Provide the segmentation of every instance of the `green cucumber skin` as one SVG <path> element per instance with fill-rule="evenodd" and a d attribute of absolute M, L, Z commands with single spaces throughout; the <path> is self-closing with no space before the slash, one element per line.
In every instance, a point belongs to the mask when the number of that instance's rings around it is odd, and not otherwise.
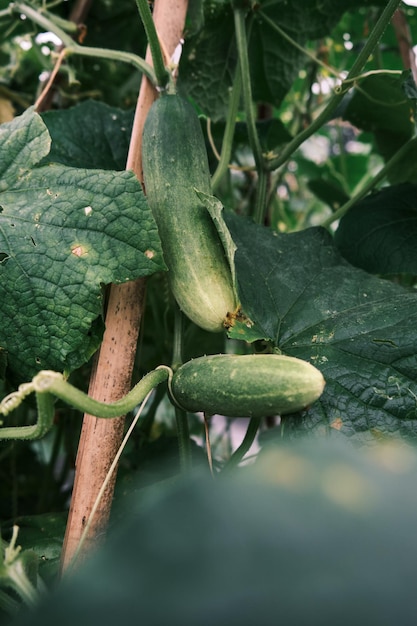
<path fill-rule="evenodd" d="M 203 412 L 209 415 L 219 414 L 229 417 L 262 417 L 288 414 L 304 409 L 318 399 L 324 390 L 325 382 L 321 372 L 308 362 L 293 357 L 271 354 L 258 354 L 254 355 L 215 355 L 196 358 L 182 365 L 174 374 L 172 381 L 172 392 L 174 399 L 181 407 L 190 412 Z"/>
<path fill-rule="evenodd" d="M 186 101 L 175 95 L 163 95 L 152 105 L 145 122 L 142 146 L 144 180 L 147 197 L 158 227 L 173 294 L 183 312 L 193 321 L 204 329 L 215 332 L 223 329 L 227 314 L 236 311 L 237 303 L 232 283 L 231 272 L 218 233 L 208 212 L 197 196 L 195 189 L 211 195 L 210 174 L 204 140 L 199 121 L 194 109 Z"/>

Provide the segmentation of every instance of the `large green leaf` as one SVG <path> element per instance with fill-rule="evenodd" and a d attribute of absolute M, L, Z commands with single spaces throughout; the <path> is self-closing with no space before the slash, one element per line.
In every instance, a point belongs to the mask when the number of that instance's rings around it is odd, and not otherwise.
<path fill-rule="evenodd" d="M 344 257 L 352 264 L 369 272 L 379 274 L 390 274 L 407 273 L 417 275 L 417 256 L 416 249 L 417 227 L 417 185 L 405 184 L 382 189 L 378 192 L 370 195 L 352 207 L 341 220 L 335 235 L 335 242 Z"/>
<path fill-rule="evenodd" d="M 239 295 L 244 310 L 255 324 L 249 329 L 242 323 L 231 330 L 231 336 L 251 341 L 256 338 L 268 339 L 286 354 L 308 360 L 321 370 L 326 380 L 326 388 L 321 399 L 302 415 L 286 420 L 295 431 L 311 430 L 321 433 L 334 429 L 348 436 L 366 439 L 382 434 L 397 434 L 417 438 L 417 296 L 388 281 L 379 279 L 349 265 L 334 247 L 331 237 L 324 229 L 316 228 L 293 234 L 278 234 L 228 213 L 225 217 L 237 247 L 235 259 Z"/>
<path fill-rule="evenodd" d="M 38 369 L 72 370 L 87 360 L 98 345 L 102 332 L 103 284 L 125 282 L 164 268 L 157 229 L 137 179 L 132 172 L 111 172 L 99 170 L 86 170 L 53 165 L 30 169 L 49 152 L 50 139 L 41 118 L 30 110 L 22 116 L 0 128 L 0 167 L 1 179 L 0 208 L 0 295 L 1 303 L 0 345 L 7 349 L 9 366 L 19 378 L 31 378 Z"/>
<path fill-rule="evenodd" d="M 133 110 L 124 111 L 93 100 L 89 100 L 68 109 L 44 112 L 42 116 L 43 120 L 47 127 L 52 140 L 51 150 L 42 163 L 54 162 L 74 167 L 93 169 L 102 169 L 121 170 L 125 169 L 134 115 Z"/>
<path fill-rule="evenodd" d="M 130 500 L 123 520 L 91 557 L 83 560 L 31 610 L 24 610 L 11 621 L 11 626 L 91 626 L 135 625 L 212 626 L 266 626 L 280 624 L 287 626 L 351 626 L 358 623 L 373 626 L 413 626 L 415 622 L 415 579 L 416 545 L 412 539 L 417 522 L 416 461 L 415 451 L 397 447 L 379 450 L 373 456 L 333 442 L 304 442 L 290 445 L 282 445 L 264 454 L 259 463 L 215 481 L 208 475 L 176 480 Z"/>
<path fill-rule="evenodd" d="M 194 36 L 187 39 L 184 45 L 180 65 L 178 85 L 180 92 L 195 101 L 203 111 L 215 120 L 224 119 L 228 103 L 228 92 L 233 79 L 234 70 L 236 63 L 236 52 L 234 38 L 233 16 L 229 2 L 219 1 L 205 4 L 205 19 L 204 28 Z"/>

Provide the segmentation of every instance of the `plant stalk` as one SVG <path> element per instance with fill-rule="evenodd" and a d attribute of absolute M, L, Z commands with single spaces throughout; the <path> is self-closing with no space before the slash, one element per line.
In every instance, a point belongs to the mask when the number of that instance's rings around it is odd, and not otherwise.
<path fill-rule="evenodd" d="M 244 106 L 248 133 L 249 143 L 252 150 L 259 179 L 256 197 L 256 203 L 254 213 L 254 218 L 258 223 L 262 223 L 266 205 L 267 187 L 265 160 L 262 153 L 262 149 L 257 132 L 252 94 L 249 62 L 248 53 L 248 43 L 246 31 L 246 12 L 241 9 L 234 9 L 234 15 L 235 31 L 239 62 L 241 74 L 242 92 Z"/>
<path fill-rule="evenodd" d="M 169 74 L 166 69 L 157 32 L 155 26 L 149 6 L 148 0 L 136 0 L 136 2 L 143 25 L 145 30 L 152 59 L 156 80 L 156 87 L 162 90 L 164 90 L 169 80 Z"/>
<path fill-rule="evenodd" d="M 211 182 L 213 193 L 215 192 L 227 170 L 230 162 L 232 149 L 234 132 L 236 124 L 236 120 L 240 101 L 242 82 L 240 67 L 238 62 L 236 69 L 233 85 L 230 98 L 226 123 L 222 144 L 222 149 L 220 159 L 217 167 L 213 175 Z"/>
<path fill-rule="evenodd" d="M 229 471 L 237 466 L 243 459 L 246 453 L 248 452 L 254 441 L 260 425 L 261 423 L 261 418 L 256 417 L 252 417 L 249 422 L 249 424 L 243 440 L 241 444 L 232 455 L 224 467 L 222 472 Z"/>

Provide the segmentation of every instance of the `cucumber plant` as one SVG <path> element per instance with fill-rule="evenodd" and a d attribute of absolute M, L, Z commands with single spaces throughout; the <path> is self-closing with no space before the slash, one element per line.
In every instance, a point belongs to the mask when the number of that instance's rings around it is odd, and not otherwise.
<path fill-rule="evenodd" d="M 8 465 L 0 474 L 1 520 L 52 509 L 59 499 L 48 499 L 47 493 L 62 492 L 70 470 L 56 483 L 58 461 L 73 459 L 66 427 L 80 411 L 108 419 L 133 410 L 152 389 L 153 393 L 122 462 L 125 475 L 145 466 L 157 444 L 171 453 L 171 434 L 177 434 L 173 456 L 181 462 L 161 478 L 191 467 L 204 443 L 204 412 L 213 450 L 214 474 L 236 468 L 254 441 L 292 439 L 309 432 L 321 437 L 335 434 L 369 446 L 395 434 L 412 441 L 417 438 L 415 253 L 406 238 L 415 230 L 415 86 L 397 51 L 396 40 L 404 42 L 397 21 L 389 22 L 400 2 L 393 0 L 312 3 L 252 2 L 190 2 L 181 57 L 171 58 L 154 29 L 148 2 L 99 3 L 88 15 L 86 32 L 68 20 L 68 3 L 17 2 L 0 7 L 0 27 L 8 40 L 1 53 L 11 61 L 1 71 L 0 99 L 13 103 L 19 115 L 0 126 L 0 266 L 1 276 L 0 373 L 4 382 L 0 439 Z M 134 389 L 113 402 L 96 400 L 83 393 L 93 351 L 108 341 L 112 356 L 120 349 L 120 329 L 102 323 L 107 302 L 102 285 L 143 279 L 147 276 L 147 299 L 139 343 L 130 327 L 125 334 L 137 351 Z M 144 74 L 156 101 L 146 118 L 142 147 L 145 199 L 131 173 L 101 171 L 125 169 L 130 132 L 138 144 L 137 118 L 133 120 L 138 70 Z M 37 116 L 32 109 L 41 71 L 59 72 L 53 110 Z M 44 56 L 30 29 L 53 32 L 64 45 L 55 67 L 55 55 Z M 29 484 L 35 468 L 45 469 L 42 497 L 36 505 L 21 491 L 22 475 Z M 247 417 L 242 444 L 231 444 L 229 433 L 238 417 Z M 217 415 L 231 417 L 217 443 Z M 412 8 L 403 11 L 414 30 L 417 22 Z M 149 41 L 153 66 L 141 56 Z M 134 304 L 122 301 L 114 308 L 124 313 Z M 382 215 L 389 216 L 390 228 L 378 229 Z M 87 92 L 103 102 L 81 102 Z M 22 37 L 31 41 L 31 52 L 21 48 Z M 138 35 L 137 6 L 145 28 Z M 109 388 L 119 390 L 116 371 Z M 49 450 L 48 463 L 42 459 L 42 449 Z M 104 367 L 117 371 L 110 358 Z M 10 438 L 28 442 L 10 444 Z"/>

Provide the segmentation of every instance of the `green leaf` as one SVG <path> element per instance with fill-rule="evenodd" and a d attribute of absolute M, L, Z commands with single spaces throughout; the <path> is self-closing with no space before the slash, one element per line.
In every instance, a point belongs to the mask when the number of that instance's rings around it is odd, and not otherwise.
<path fill-rule="evenodd" d="M 359 81 L 356 87 L 348 94 L 343 112 L 343 118 L 349 121 L 357 127 L 367 131 L 388 130 L 410 137 L 413 129 L 412 115 L 414 108 L 411 100 L 406 96 L 402 87 L 403 80 L 402 76 L 383 73 L 369 76 Z"/>
<path fill-rule="evenodd" d="M 206 474 L 168 482 L 144 495 L 142 488 L 137 498 L 129 500 L 123 521 L 89 558 L 85 559 L 30 611 L 24 611 L 12 622 L 17 626 L 53 626 L 64 624 L 113 626 L 115 620 L 127 626 L 138 623 L 151 624 L 242 626 L 281 624 L 288 626 L 351 626 L 355 624 L 412 626 L 414 617 L 416 548 L 412 539 L 417 521 L 417 499 L 415 491 L 417 476 L 415 451 L 406 447 L 387 447 L 373 454 L 355 450 L 347 444 L 314 441 L 280 446 L 265 452 L 259 463 L 214 481 Z"/>
<path fill-rule="evenodd" d="M 308 188 L 323 202 L 329 205 L 334 211 L 348 201 L 349 198 L 341 187 L 337 183 L 328 181 L 324 178 L 319 178 L 308 181 Z"/>
<path fill-rule="evenodd" d="M 234 256 L 236 249 L 234 242 L 231 237 L 223 217 L 223 212 L 224 208 L 222 202 L 214 196 L 211 196 L 203 192 L 196 190 L 197 195 L 210 214 L 218 232 L 231 270 L 233 287 L 236 289 L 236 280 L 234 264 Z"/>
<path fill-rule="evenodd" d="M 133 121 L 134 112 L 121 110 L 96 101 L 89 100 L 68 109 L 49 111 L 42 114 L 43 120 L 47 127 L 52 140 L 52 148 L 41 164 L 53 162 L 74 167 L 96 169 L 125 170 L 126 163 Z"/>
<path fill-rule="evenodd" d="M 364 0 L 325 0 L 321 2 L 314 0 L 305 0 L 301 3 L 278 0 L 264 0 L 256 3 L 243 3 L 252 8 L 247 19 L 250 38 L 248 51 L 254 100 L 279 106 L 308 60 L 305 54 L 281 35 L 264 15 L 294 40 L 299 46 L 306 47 L 310 41 L 329 35 L 345 11 L 361 6 L 383 4 L 383 0 L 368 2 Z M 185 43 L 179 71 L 179 87 L 186 97 L 193 99 L 203 111 L 215 121 L 225 118 L 228 90 L 231 86 L 236 64 L 233 15 L 229 2 L 212 0 L 205 3 L 204 28 L 194 37 L 189 38 Z"/>
<path fill-rule="evenodd" d="M 236 52 L 234 40 L 234 32 L 233 17 L 229 2 L 215 2 L 205 3 L 204 28 L 193 37 L 186 39 L 183 49 L 179 67 L 178 89 L 180 93 L 196 102 L 201 109 L 215 121 L 224 119 L 228 104 L 228 90 L 232 83 L 236 59 Z"/>
<path fill-rule="evenodd" d="M 352 264 L 369 272 L 379 274 L 390 274 L 407 273 L 417 275 L 417 257 L 415 244 L 417 236 L 417 185 L 405 184 L 386 188 L 368 196 L 353 206 L 340 221 L 339 226 L 335 234 L 335 243 L 344 257 Z"/>
<path fill-rule="evenodd" d="M 39 116 L 35 115 L 32 108 L 27 110 L 24 114 L 16 118 L 11 122 L 5 123 L 0 126 L 0 144 L 1 148 L 0 157 L 0 191 L 8 189 L 10 185 L 10 180 L 20 177 L 39 162 L 41 158 L 47 155 L 50 149 L 51 141 L 48 132 Z"/>
<path fill-rule="evenodd" d="M 328 156 L 326 160 L 322 163 L 316 164 L 312 161 L 308 162 L 307 157 L 314 159 L 314 143 L 312 143 L 312 147 L 304 151 L 306 156 L 297 159 L 298 171 L 301 174 L 305 174 L 309 179 L 307 184 L 310 189 L 319 199 L 328 204 L 334 210 L 343 205 L 349 198 L 349 192 L 354 192 L 355 188 L 361 183 L 367 172 L 369 165 L 369 157 L 362 154 L 350 154 L 343 150 L 342 154 L 335 156 Z"/>
<path fill-rule="evenodd" d="M 309 0 L 302 3 L 287 3 L 280 0 L 276 0 L 272 2 L 260 2 L 260 9 L 261 13 L 255 12 L 250 41 L 250 48 L 251 74 L 253 82 L 253 94 L 255 100 L 279 105 L 291 87 L 298 75 L 299 70 L 308 62 L 308 57 L 300 50 L 287 40 L 275 29 L 271 23 L 263 18 L 262 12 L 275 24 L 295 41 L 299 46 L 306 46 L 307 42 L 329 34 L 347 8 L 345 2 L 328 0 L 320 3 Z"/>
<path fill-rule="evenodd" d="M 243 309 L 266 340 L 273 342 L 283 353 L 309 361 L 321 370 L 327 383 L 323 396 L 303 415 L 285 419 L 294 432 L 309 430 L 321 433 L 336 430 L 347 436 L 363 439 L 395 434 L 417 439 L 417 296 L 390 282 L 379 279 L 349 265 L 335 249 L 331 237 L 324 229 L 314 228 L 291 234 L 278 234 L 230 214 L 224 214 L 237 248 L 235 259 L 239 295 Z M 244 329 L 241 325 L 229 335 L 245 340 Z"/>
<path fill-rule="evenodd" d="M 45 582 L 50 583 L 55 582 L 59 573 L 60 558 L 65 531 L 66 521 L 67 516 L 66 513 L 48 513 L 39 515 L 28 515 L 17 517 L 13 521 L 19 528 L 18 543 L 22 548 L 22 550 L 30 550 L 36 554 L 38 559 L 39 574 Z M 6 523 L 1 526 L 4 538 L 6 534 L 11 536 L 12 528 L 12 524 Z"/>
<path fill-rule="evenodd" d="M 404 88 L 404 81 L 410 80 L 402 75 L 394 75 L 386 73 L 369 76 L 359 81 L 357 87 L 345 97 L 345 101 L 342 105 L 343 111 L 343 119 L 347 120 L 355 126 L 364 130 L 373 132 L 379 151 L 385 160 L 390 159 L 397 150 L 413 136 L 416 105 L 415 98 L 410 96 L 410 86 Z M 404 163 L 389 173 L 391 183 L 404 181 Z M 415 166 L 406 176 L 415 175 Z M 410 162 L 405 164 L 410 170 Z"/>
<path fill-rule="evenodd" d="M 0 139 L 2 182 L 0 222 L 0 297 L 2 302 L 0 332 L 0 343 L 8 352 L 9 367 L 18 378 L 30 379 L 39 369 L 72 370 L 84 363 L 98 346 L 103 328 L 101 317 L 103 302 L 102 284 L 122 283 L 164 268 L 157 229 L 140 185 L 133 172 L 110 172 L 99 170 L 85 170 L 56 165 L 29 169 L 49 148 L 49 136 L 40 118 L 31 111 L 2 128 Z M 33 152 L 28 151 L 28 136 L 32 147 Z"/>

